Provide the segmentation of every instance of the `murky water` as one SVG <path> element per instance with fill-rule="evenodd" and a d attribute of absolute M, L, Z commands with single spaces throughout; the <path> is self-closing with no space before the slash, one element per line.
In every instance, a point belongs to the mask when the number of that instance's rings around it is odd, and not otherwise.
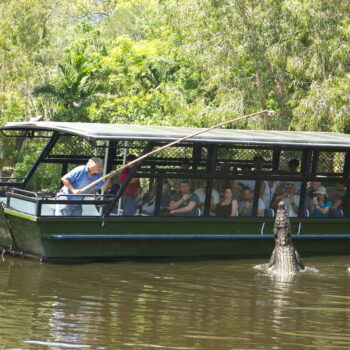
<path fill-rule="evenodd" d="M 136 263 L 128 262 L 108 264 L 54 265 L 13 258 L 0 262 L 0 349 L 90 349 L 94 350 L 105 349 L 231 349 L 279 349 L 283 350 L 314 349 L 350 349 L 350 275 L 346 270 L 350 263 L 350 257 L 340 257 L 303 259 L 305 264 L 318 269 L 320 273 L 306 273 L 297 275 L 289 281 L 280 281 L 252 268 L 252 264 L 264 263 L 264 260 L 246 261 L 157 262 L 147 263 Z"/>

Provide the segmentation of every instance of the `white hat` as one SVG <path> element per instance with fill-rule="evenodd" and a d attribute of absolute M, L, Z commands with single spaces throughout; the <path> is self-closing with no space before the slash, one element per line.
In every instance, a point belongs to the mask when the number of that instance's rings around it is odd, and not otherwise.
<path fill-rule="evenodd" d="M 327 194 L 326 189 L 326 187 L 324 186 L 319 186 L 317 190 L 313 192 L 315 193 L 313 194 L 321 194 L 325 195 Z"/>

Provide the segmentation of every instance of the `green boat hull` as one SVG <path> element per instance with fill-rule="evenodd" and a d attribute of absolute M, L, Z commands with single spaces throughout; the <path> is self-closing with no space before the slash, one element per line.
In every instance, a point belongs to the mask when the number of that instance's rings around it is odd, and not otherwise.
<path fill-rule="evenodd" d="M 274 247 L 274 241 L 272 233 L 274 219 L 222 219 L 200 218 L 110 217 L 104 219 L 100 217 L 37 217 L 6 209 L 1 218 L 0 245 L 4 248 L 22 254 L 35 256 L 45 261 L 60 262 L 159 258 L 175 257 L 182 258 L 248 258 L 269 257 Z M 306 256 L 348 254 L 350 250 L 350 219 L 310 219 L 292 219 L 293 241 L 300 254 Z M 6 230 L 5 217 L 9 225 Z"/>

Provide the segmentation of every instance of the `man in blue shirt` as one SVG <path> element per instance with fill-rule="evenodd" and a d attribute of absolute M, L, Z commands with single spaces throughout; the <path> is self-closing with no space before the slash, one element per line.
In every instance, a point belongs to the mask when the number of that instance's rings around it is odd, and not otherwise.
<path fill-rule="evenodd" d="M 92 157 L 86 165 L 79 166 L 75 168 L 62 177 L 62 182 L 64 186 L 61 189 L 57 198 L 59 200 L 82 200 L 83 196 L 73 196 L 75 195 L 93 193 L 100 189 L 104 191 L 110 186 L 112 177 L 116 173 L 112 170 L 111 177 L 105 182 L 101 181 L 95 185 L 95 187 L 84 192 L 81 190 L 100 178 L 103 171 L 103 159 L 96 157 Z M 56 216 L 80 216 L 82 213 L 82 204 L 58 204 L 56 207 Z"/>

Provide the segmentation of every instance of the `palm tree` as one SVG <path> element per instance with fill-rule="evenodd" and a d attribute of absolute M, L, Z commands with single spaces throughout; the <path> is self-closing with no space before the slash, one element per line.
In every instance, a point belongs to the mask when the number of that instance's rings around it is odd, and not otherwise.
<path fill-rule="evenodd" d="M 88 61 L 84 52 L 72 52 L 63 64 L 58 64 L 58 73 L 54 83 L 47 83 L 34 88 L 32 94 L 35 96 L 45 96 L 53 98 L 58 104 L 63 106 L 65 109 L 74 111 L 89 105 L 97 92 L 101 91 L 102 86 L 96 80 L 94 76 L 95 67 Z"/>

